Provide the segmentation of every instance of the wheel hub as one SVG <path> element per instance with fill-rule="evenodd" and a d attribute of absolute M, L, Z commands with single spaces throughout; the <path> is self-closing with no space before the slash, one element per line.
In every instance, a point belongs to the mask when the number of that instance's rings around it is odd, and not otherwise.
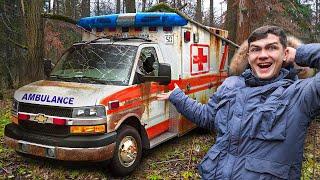
<path fill-rule="evenodd" d="M 119 149 L 118 154 L 120 162 L 123 166 L 128 167 L 132 165 L 135 161 L 137 157 L 138 151 L 137 143 L 135 139 L 131 136 L 127 136 L 123 138 L 119 145 Z"/>

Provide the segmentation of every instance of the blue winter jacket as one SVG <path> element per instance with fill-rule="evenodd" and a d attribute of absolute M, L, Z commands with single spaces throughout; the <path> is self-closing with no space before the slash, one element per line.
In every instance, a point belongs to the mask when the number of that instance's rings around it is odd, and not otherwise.
<path fill-rule="evenodd" d="M 241 76 L 234 76 L 227 78 L 210 99 L 207 104 L 201 104 L 185 95 L 180 89 L 174 90 L 170 96 L 169 99 L 179 112 L 187 118 L 201 127 L 216 130 L 217 134 L 216 142 L 203 159 L 198 168 L 203 179 L 232 179 L 249 180 L 300 179 L 303 154 L 304 139 L 306 135 L 306 131 L 311 119 L 315 117 L 316 113 L 320 111 L 320 73 L 317 73 L 314 77 L 302 80 L 294 80 L 287 69 L 282 69 L 278 77 L 270 81 L 261 81 L 252 74 L 248 68 Z M 296 60 L 297 64 L 314 68 L 320 68 L 320 44 L 310 44 L 297 47 Z"/>

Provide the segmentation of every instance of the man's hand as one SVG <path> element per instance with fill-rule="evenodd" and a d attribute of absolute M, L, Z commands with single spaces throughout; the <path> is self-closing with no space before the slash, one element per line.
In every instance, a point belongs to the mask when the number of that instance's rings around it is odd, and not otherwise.
<path fill-rule="evenodd" d="M 169 97 L 174 90 L 179 88 L 180 87 L 176 84 L 174 84 L 175 88 L 173 90 L 166 93 L 162 93 L 157 95 L 157 100 L 165 100 L 169 99 Z"/>
<path fill-rule="evenodd" d="M 283 63 L 284 63 L 284 66 L 287 66 L 291 64 L 295 64 L 295 61 L 296 49 L 291 47 L 287 47 L 286 50 L 285 59 Z"/>

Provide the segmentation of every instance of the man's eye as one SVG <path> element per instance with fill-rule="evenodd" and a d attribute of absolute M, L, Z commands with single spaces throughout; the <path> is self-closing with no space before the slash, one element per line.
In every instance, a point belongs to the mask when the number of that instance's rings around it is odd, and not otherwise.
<path fill-rule="evenodd" d="M 277 48 L 276 46 L 269 46 L 267 49 L 271 51 L 274 50 L 278 49 Z"/>
<path fill-rule="evenodd" d="M 259 50 L 259 48 L 252 48 L 248 51 L 253 52 L 258 52 Z"/>

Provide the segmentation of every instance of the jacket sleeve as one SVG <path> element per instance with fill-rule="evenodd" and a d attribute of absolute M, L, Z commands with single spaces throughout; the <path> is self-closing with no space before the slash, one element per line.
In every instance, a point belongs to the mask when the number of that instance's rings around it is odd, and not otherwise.
<path fill-rule="evenodd" d="M 212 130 L 215 128 L 214 125 L 214 121 L 216 113 L 216 106 L 218 102 L 218 98 L 216 94 L 216 93 L 210 98 L 207 104 L 202 104 L 184 94 L 185 93 L 181 90 L 179 89 L 175 89 L 171 94 L 169 98 L 170 102 L 176 107 L 177 111 L 191 121 L 195 123 L 200 127 Z"/>
<path fill-rule="evenodd" d="M 306 82 L 303 85 L 300 98 L 300 105 L 302 111 L 312 118 L 319 112 L 320 108 L 320 73 L 318 72 L 314 77 L 304 80 Z M 295 61 L 298 65 L 303 66 L 308 66 L 312 68 L 315 68 L 320 69 L 320 45 L 319 43 L 317 44 L 311 44 L 303 45 L 297 48 Z"/>

